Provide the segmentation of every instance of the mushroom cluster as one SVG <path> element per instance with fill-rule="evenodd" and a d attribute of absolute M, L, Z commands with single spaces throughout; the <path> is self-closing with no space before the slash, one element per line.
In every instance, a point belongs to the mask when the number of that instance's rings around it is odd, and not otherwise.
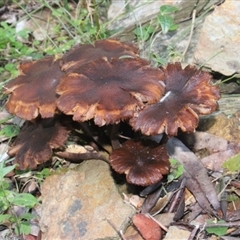
<path fill-rule="evenodd" d="M 183 69 L 180 63 L 170 63 L 165 67 L 152 67 L 150 62 L 139 57 L 139 49 L 131 43 L 127 43 L 112 39 L 98 40 L 93 44 L 81 44 L 74 47 L 61 57 L 47 56 L 40 60 L 23 62 L 19 67 L 20 75 L 5 85 L 5 93 L 10 95 L 6 104 L 6 109 L 13 114 L 29 121 L 15 141 L 10 152 L 15 158 L 21 169 L 34 168 L 51 158 L 52 149 L 63 146 L 66 142 L 69 129 L 62 124 L 61 118 L 55 117 L 60 114 L 71 116 L 73 121 L 81 123 L 92 119 L 97 126 L 102 126 L 119 123 L 123 121 L 129 124 L 136 131 L 140 130 L 141 134 L 151 136 L 163 133 L 169 136 L 177 135 L 179 128 L 184 132 L 194 131 L 198 124 L 199 116 L 211 113 L 217 108 L 217 101 L 220 97 L 219 89 L 211 84 L 211 75 L 192 66 L 188 66 Z M 118 149 L 113 150 L 108 161 L 115 171 L 127 174 L 127 181 L 134 184 L 146 186 L 161 180 L 164 175 L 168 174 L 170 167 L 165 147 L 159 143 L 147 143 L 141 140 L 128 140 Z M 37 140 L 43 143 L 41 147 L 33 147 L 36 143 L 30 139 L 36 137 L 43 137 Z M 42 121 L 49 118 L 53 123 L 43 128 Z M 47 137 L 42 133 L 46 131 Z"/>

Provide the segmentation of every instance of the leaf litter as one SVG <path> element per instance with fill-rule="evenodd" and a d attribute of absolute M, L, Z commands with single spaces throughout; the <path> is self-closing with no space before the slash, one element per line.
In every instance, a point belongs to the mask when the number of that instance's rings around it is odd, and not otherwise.
<path fill-rule="evenodd" d="M 228 229 L 238 229 L 238 223 L 240 216 L 238 209 L 226 210 L 229 206 L 229 188 L 233 189 L 232 184 L 235 184 L 237 190 L 240 186 L 239 180 L 235 180 L 230 177 L 226 178 L 229 182 L 224 185 L 223 189 L 217 190 L 220 181 L 226 174 L 226 166 L 229 167 L 228 171 L 238 170 L 238 161 L 239 154 L 235 154 L 240 151 L 238 144 L 227 141 L 225 139 L 206 132 L 195 132 L 185 136 L 184 142 L 174 137 L 169 139 L 166 146 L 170 157 L 179 161 L 184 168 L 184 172 L 179 179 L 184 179 L 185 183 L 183 187 L 184 191 L 187 195 L 182 198 L 185 203 L 184 212 L 176 222 L 176 216 L 179 210 L 175 210 L 174 213 L 170 214 L 171 210 L 170 206 L 177 192 L 180 192 L 180 184 L 175 188 L 167 186 L 166 183 L 156 184 L 149 186 L 142 191 L 142 196 L 146 196 L 142 206 L 141 213 L 150 213 L 156 219 L 162 219 L 161 214 L 164 218 L 170 217 L 170 221 L 166 223 L 165 227 L 170 227 L 164 239 L 168 239 L 168 236 L 173 236 L 171 232 L 171 225 L 176 225 L 174 232 L 178 235 L 180 230 L 178 227 L 178 220 L 181 226 L 181 219 L 185 219 L 185 225 L 192 229 L 184 230 L 189 232 L 188 238 L 191 232 L 191 240 L 198 236 L 203 236 L 203 232 L 199 229 L 205 229 L 208 234 L 221 235 L 238 236 L 227 232 Z M 197 151 L 205 148 L 207 152 L 207 156 L 201 159 L 195 155 L 193 151 Z M 164 185 L 170 188 L 169 194 L 162 194 Z M 178 196 L 177 208 L 179 206 L 182 196 Z M 219 179 L 213 178 L 215 170 Z M 228 161 L 235 161 L 235 163 L 228 165 Z M 216 167 L 214 168 L 206 167 L 211 165 Z M 221 219 L 225 219 L 227 222 L 221 222 Z M 197 219 L 202 216 L 202 221 Z M 192 200 L 188 201 L 190 195 Z M 215 166 L 218 161 L 221 163 Z M 233 236 L 228 239 L 235 239 Z M 206 222 L 212 219 L 212 222 Z M 188 143 L 187 146 L 183 143 Z M 218 222 L 214 220 L 219 219 Z M 237 175 L 234 176 L 238 179 Z M 203 163 L 209 163 L 207 165 Z"/>

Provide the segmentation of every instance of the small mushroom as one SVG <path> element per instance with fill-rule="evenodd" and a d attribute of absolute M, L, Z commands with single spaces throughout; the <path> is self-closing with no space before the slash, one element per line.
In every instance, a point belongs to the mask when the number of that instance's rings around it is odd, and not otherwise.
<path fill-rule="evenodd" d="M 34 123 L 30 122 L 26 122 L 24 127 L 21 129 L 20 133 L 13 144 L 9 149 L 8 154 L 11 156 L 15 156 L 15 162 L 19 165 L 19 169 L 23 170 L 28 168 L 31 169 L 35 169 L 39 165 L 49 160 L 52 156 L 52 149 L 58 148 L 62 147 L 65 143 L 68 137 L 68 130 L 64 127 L 58 122 L 54 119 L 39 119 Z"/>
<path fill-rule="evenodd" d="M 98 126 L 102 126 L 106 124 L 113 124 L 125 119 L 132 117 L 137 108 L 141 108 L 144 103 L 153 103 L 158 101 L 164 93 L 164 83 L 158 80 L 164 75 L 159 68 L 151 68 L 148 61 L 139 58 L 135 59 L 130 58 L 118 59 L 112 59 L 109 61 L 105 58 L 101 58 L 79 66 L 74 72 L 63 77 L 56 91 L 60 96 L 57 103 L 58 108 L 67 115 L 73 115 L 73 120 L 81 122 L 92 119 Z"/>
<path fill-rule="evenodd" d="M 135 45 L 131 43 L 121 42 L 117 40 L 113 39 L 106 39 L 102 40 L 99 40 L 94 42 L 94 46 L 93 44 L 81 44 L 77 45 L 71 49 L 71 50 L 64 54 L 62 61 L 62 70 L 66 71 L 66 73 L 74 72 L 75 68 L 76 69 L 83 64 L 95 60 L 99 58 L 105 57 L 109 60 L 111 60 L 111 58 L 116 58 L 128 56 L 137 57 L 139 52 L 139 50 Z"/>
<path fill-rule="evenodd" d="M 115 171 L 121 174 L 125 173 L 126 175 L 127 182 L 137 185 L 146 186 L 151 185 L 159 181 L 163 178 L 163 175 L 167 175 L 170 170 L 169 156 L 168 158 L 167 152 L 164 145 L 160 145 L 153 141 L 148 140 L 128 140 L 122 144 L 123 146 L 113 151 L 110 156 L 110 164 Z"/>
<path fill-rule="evenodd" d="M 57 60 L 53 57 L 48 56 L 40 60 L 33 61 L 29 61 L 25 62 L 20 65 L 20 75 L 5 85 L 4 93 L 11 94 L 5 106 L 8 111 L 13 114 L 17 115 L 17 116 L 26 120 L 31 120 L 36 118 L 40 114 L 42 118 L 48 118 L 53 117 L 56 112 L 56 101 L 57 97 L 55 92 L 56 88 L 59 83 L 60 79 L 65 73 L 60 70 L 59 60 Z"/>
<path fill-rule="evenodd" d="M 165 74 L 166 88 L 165 95 L 161 98 L 159 102 L 148 106 L 144 109 L 139 111 L 130 121 L 131 126 L 136 130 L 141 130 L 142 133 L 146 135 L 156 135 L 165 132 L 167 135 L 172 136 L 177 135 L 178 129 L 179 128 L 184 132 L 193 132 L 198 125 L 199 119 L 199 115 L 209 114 L 218 108 L 217 100 L 220 98 L 220 91 L 217 87 L 210 84 L 212 78 L 210 74 L 197 69 L 192 66 L 188 66 L 183 70 L 180 63 L 171 63 L 163 70 Z"/>

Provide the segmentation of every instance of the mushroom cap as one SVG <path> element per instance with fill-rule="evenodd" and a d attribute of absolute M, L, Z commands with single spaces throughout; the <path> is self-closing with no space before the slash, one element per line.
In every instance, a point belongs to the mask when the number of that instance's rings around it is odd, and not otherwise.
<path fill-rule="evenodd" d="M 198 125 L 199 119 L 199 115 L 209 114 L 217 109 L 218 105 L 217 101 L 220 97 L 220 91 L 217 87 L 210 84 L 212 78 L 210 74 L 197 69 L 192 66 L 188 66 L 183 70 L 180 63 L 171 63 L 163 70 L 165 74 L 166 88 L 166 92 L 159 102 L 148 106 L 137 114 L 130 121 L 131 126 L 136 130 L 141 130 L 142 133 L 148 135 L 156 135 L 165 132 L 167 135 L 172 136 L 177 135 L 178 128 L 185 132 L 193 132 Z"/>
<path fill-rule="evenodd" d="M 15 162 L 19 165 L 19 169 L 23 170 L 26 169 L 36 169 L 38 164 L 39 165 L 49 160 L 52 156 L 52 149 L 58 148 L 64 145 L 68 137 L 68 130 L 64 127 L 58 122 L 56 122 L 52 125 L 49 126 L 44 123 L 50 119 L 41 119 L 35 124 L 30 122 L 26 122 L 26 124 L 21 130 L 19 134 L 14 142 L 12 147 L 10 147 L 8 152 L 10 156 L 15 156 Z"/>
<path fill-rule="evenodd" d="M 90 44 L 81 44 L 77 45 L 71 49 L 71 50 L 64 54 L 63 58 L 62 59 L 62 70 L 66 71 L 66 73 L 74 72 L 74 70 L 78 68 L 81 65 L 86 63 L 97 59 L 102 57 L 106 57 L 109 61 L 112 58 L 117 58 L 127 56 L 137 57 L 139 52 L 139 50 L 136 45 L 135 45 L 131 43 L 121 42 L 117 40 L 113 39 L 105 39 L 103 40 L 99 40 L 94 42 L 94 45 Z"/>
<path fill-rule="evenodd" d="M 164 145 L 159 145 L 155 142 L 151 141 L 127 140 L 123 145 L 123 146 L 113 151 L 110 156 L 110 164 L 115 171 L 121 174 L 124 173 L 127 175 L 126 178 L 129 183 L 137 185 L 146 186 L 153 184 L 159 181 L 163 178 L 163 175 L 167 175 L 170 170 L 169 156 L 168 158 L 167 152 Z"/>
<path fill-rule="evenodd" d="M 5 106 L 7 110 L 11 113 L 16 115 L 21 118 L 28 120 L 34 119 L 40 114 L 42 118 L 48 118 L 53 117 L 56 111 L 56 101 L 57 97 L 55 92 L 56 88 L 60 81 L 60 78 L 65 74 L 60 70 L 59 60 L 55 60 L 51 55 L 40 60 L 34 61 L 29 61 L 25 62 L 20 65 L 20 75 L 5 85 L 5 89 L 4 93 L 11 94 Z"/>
<path fill-rule="evenodd" d="M 116 59 L 112 59 L 109 61 L 105 58 L 101 58 L 79 66 L 75 73 L 71 73 L 63 77 L 56 91 L 60 96 L 57 102 L 58 108 L 67 115 L 73 115 L 73 120 L 82 122 L 93 118 L 95 123 L 99 126 L 106 124 L 116 123 L 122 120 L 132 117 L 137 108 L 142 107 L 143 103 L 153 103 L 159 100 L 164 92 L 164 83 L 158 80 L 164 75 L 159 68 L 151 68 L 148 61 L 139 58 L 135 59 L 130 58 Z"/>

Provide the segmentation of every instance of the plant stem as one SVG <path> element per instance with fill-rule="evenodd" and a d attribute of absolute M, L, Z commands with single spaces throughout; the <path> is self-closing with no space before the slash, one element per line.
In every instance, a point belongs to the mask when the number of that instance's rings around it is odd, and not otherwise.
<path fill-rule="evenodd" d="M 96 9 L 96 4 L 97 6 L 96 1 L 97 0 L 92 0 L 94 6 L 94 10 L 93 15 L 94 23 L 96 24 L 97 30 L 98 32 L 100 30 L 100 26 L 99 19 Z"/>

